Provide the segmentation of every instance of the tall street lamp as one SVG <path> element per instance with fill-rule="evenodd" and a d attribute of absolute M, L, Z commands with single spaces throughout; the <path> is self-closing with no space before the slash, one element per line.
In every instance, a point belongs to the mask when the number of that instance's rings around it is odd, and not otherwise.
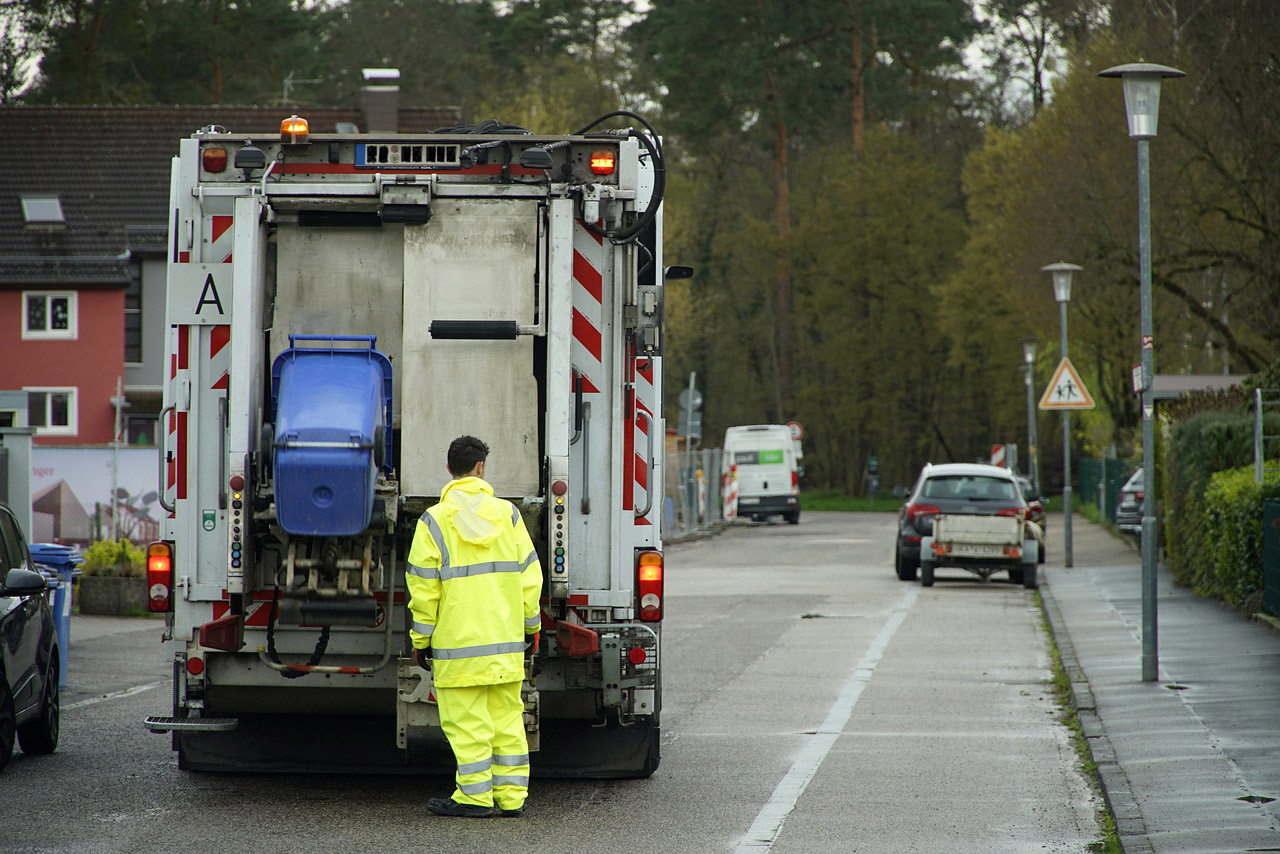
<path fill-rule="evenodd" d="M 1154 513 L 1155 497 L 1154 447 L 1153 360 L 1150 205 L 1150 164 L 1149 141 L 1156 136 L 1162 78 L 1186 76 L 1182 71 L 1166 66 L 1147 63 L 1134 63 L 1112 67 L 1099 73 L 1100 77 L 1117 77 L 1122 79 L 1129 133 L 1138 143 L 1138 203 L 1139 225 L 1143 467 L 1146 498 L 1143 503 L 1142 535 L 1142 681 L 1158 680 L 1156 559 L 1158 544 Z"/>
<path fill-rule="evenodd" d="M 1064 362 L 1068 357 L 1067 314 L 1067 304 L 1070 300 L 1072 276 L 1074 272 L 1083 270 L 1082 266 L 1061 262 L 1041 267 L 1043 272 L 1049 272 L 1052 276 L 1054 296 L 1060 307 L 1061 355 Z M 1072 503 L 1070 441 L 1070 410 L 1063 410 L 1063 466 L 1064 474 L 1063 493 L 1064 515 L 1064 566 L 1068 568 L 1073 567 L 1072 536 Z"/>
<path fill-rule="evenodd" d="M 1035 355 L 1037 343 L 1034 338 L 1024 338 L 1019 340 L 1023 347 L 1025 384 L 1027 400 L 1028 438 L 1028 472 L 1036 495 L 1040 495 L 1040 486 L 1036 424 L 1036 413 L 1033 390 L 1034 380 L 1033 376 Z"/>

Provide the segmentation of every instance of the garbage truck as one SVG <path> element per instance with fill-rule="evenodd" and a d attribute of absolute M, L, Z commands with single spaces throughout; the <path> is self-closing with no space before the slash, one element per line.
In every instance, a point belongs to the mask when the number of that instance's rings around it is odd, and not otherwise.
<path fill-rule="evenodd" d="M 544 135 L 496 123 L 424 134 L 311 133 L 304 116 L 283 117 L 279 135 L 207 127 L 182 140 L 172 166 L 167 294 L 167 374 L 161 423 L 162 538 L 148 548 L 149 608 L 166 614 L 165 643 L 173 668 L 172 708 L 146 719 L 149 730 L 170 735 L 180 768 L 219 771 L 452 771 L 429 677 L 410 655 L 404 574 L 414 526 L 447 482 L 446 449 L 457 435 L 475 435 L 491 446 L 487 474 L 497 496 L 513 501 L 531 534 L 545 575 L 540 644 L 526 663 L 525 716 L 537 776 L 645 777 L 660 763 L 664 598 L 661 520 L 664 280 L 692 274 L 688 267 L 664 266 L 662 231 L 665 170 L 661 138 L 642 117 L 619 110 L 568 134 Z"/>

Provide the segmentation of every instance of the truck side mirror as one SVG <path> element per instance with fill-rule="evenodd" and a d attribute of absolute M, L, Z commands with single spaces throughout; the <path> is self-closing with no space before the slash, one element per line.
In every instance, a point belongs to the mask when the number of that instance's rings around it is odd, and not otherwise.
<path fill-rule="evenodd" d="M 692 278 L 694 270 L 691 266 L 672 265 L 665 268 L 664 273 L 664 279 L 668 280 L 685 279 Z"/>

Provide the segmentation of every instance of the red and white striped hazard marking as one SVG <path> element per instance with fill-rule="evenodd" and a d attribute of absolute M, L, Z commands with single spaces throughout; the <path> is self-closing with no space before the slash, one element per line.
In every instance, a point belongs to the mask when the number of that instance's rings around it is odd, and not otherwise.
<path fill-rule="evenodd" d="M 635 410 L 644 414 L 633 418 L 632 435 L 634 440 L 632 485 L 636 506 L 643 506 L 652 480 L 647 455 L 663 453 L 664 449 L 655 445 L 660 439 L 654 419 L 657 406 L 655 383 L 655 361 L 648 356 L 632 360 L 635 401 Z M 634 524 L 642 526 L 652 526 L 658 502 L 654 500 L 650 504 L 647 515 L 635 517 Z"/>
<path fill-rule="evenodd" d="M 572 310 L 572 336 L 571 359 L 575 372 L 583 378 L 582 387 L 584 393 L 598 393 L 605 383 L 602 359 L 603 267 L 605 249 L 601 239 L 587 230 L 581 221 L 576 221 L 574 231 Z"/>
<path fill-rule="evenodd" d="M 201 225 L 202 252 L 200 257 L 206 263 L 232 263 L 233 232 L 232 228 L 234 217 L 230 215 L 211 215 L 203 218 Z M 177 263 L 192 263 L 191 251 L 182 249 L 178 254 Z"/>
<path fill-rule="evenodd" d="M 170 502 L 187 497 L 186 461 L 187 457 L 187 411 L 171 411 L 168 418 L 166 448 L 170 450 L 166 463 L 166 493 L 170 498 Z M 169 368 L 170 400 L 178 400 L 180 386 L 189 379 L 190 332 L 192 327 L 180 324 L 176 331 L 176 348 L 171 355 Z M 169 513 L 171 519 L 175 514 Z"/>
<path fill-rule="evenodd" d="M 723 476 L 722 490 L 724 495 L 723 516 L 726 521 L 732 521 L 737 518 L 738 504 L 738 481 L 735 473 L 731 472 Z"/>
<path fill-rule="evenodd" d="M 272 605 L 271 601 L 256 601 L 248 604 L 245 610 L 246 616 L 244 626 L 252 628 L 266 628 L 271 615 Z M 219 619 L 227 615 L 230 610 L 229 602 L 213 602 L 213 619 Z"/>
<path fill-rule="evenodd" d="M 208 355 L 209 361 L 209 369 L 205 375 L 213 379 L 210 388 L 214 390 L 226 390 L 228 386 L 228 378 L 230 355 L 229 341 L 230 337 L 230 325 L 216 325 L 210 327 Z"/>

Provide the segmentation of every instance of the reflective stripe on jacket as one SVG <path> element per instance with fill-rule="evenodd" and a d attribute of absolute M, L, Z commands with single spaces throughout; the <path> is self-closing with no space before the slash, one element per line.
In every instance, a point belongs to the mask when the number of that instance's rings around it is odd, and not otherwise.
<path fill-rule="evenodd" d="M 419 518 L 408 559 L 406 575 L 411 621 L 410 637 L 415 648 L 432 647 L 434 683 L 440 688 L 474 686 L 524 680 L 523 653 L 526 635 L 540 630 L 540 600 L 543 577 L 539 561 L 518 508 L 510 502 L 494 497 L 492 487 L 481 478 L 467 477 L 448 482 L 438 502 Z"/>

